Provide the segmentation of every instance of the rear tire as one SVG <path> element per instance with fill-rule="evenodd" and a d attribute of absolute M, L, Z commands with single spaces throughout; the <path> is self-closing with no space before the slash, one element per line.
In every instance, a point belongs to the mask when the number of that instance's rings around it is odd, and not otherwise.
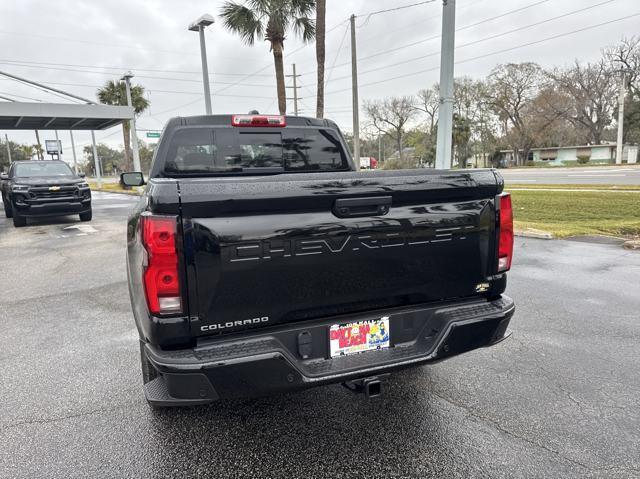
<path fill-rule="evenodd" d="M 3 197 L 2 199 L 3 201 L 4 211 L 6 218 L 11 218 L 13 217 L 13 213 L 11 205 L 8 199 L 7 199 Z"/>
<path fill-rule="evenodd" d="M 22 227 L 26 226 L 27 220 L 26 222 L 26 217 L 18 215 L 19 214 L 14 213 L 13 216 L 13 221 L 14 227 Z"/>
<path fill-rule="evenodd" d="M 81 221 L 86 222 L 93 220 L 92 219 L 92 210 L 87 211 L 89 212 L 80 213 L 79 216 Z"/>

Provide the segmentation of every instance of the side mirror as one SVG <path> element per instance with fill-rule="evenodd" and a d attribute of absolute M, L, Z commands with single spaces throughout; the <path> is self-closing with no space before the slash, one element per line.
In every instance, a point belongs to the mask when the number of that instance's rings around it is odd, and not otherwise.
<path fill-rule="evenodd" d="M 6 173 L 0 173 L 0 179 L 3 180 L 7 180 L 8 178 L 8 174 Z"/>
<path fill-rule="evenodd" d="M 86 177 L 86 174 L 83 172 L 79 172 L 77 175 L 79 176 L 77 177 L 84 178 Z"/>
<path fill-rule="evenodd" d="M 126 173 L 121 173 L 120 178 L 120 183 L 125 186 L 134 187 L 141 186 L 145 185 L 143 174 L 140 172 L 124 172 Z"/>

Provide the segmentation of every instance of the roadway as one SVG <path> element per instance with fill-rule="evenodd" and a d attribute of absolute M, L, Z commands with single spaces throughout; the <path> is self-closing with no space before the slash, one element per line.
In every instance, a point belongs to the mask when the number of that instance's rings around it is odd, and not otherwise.
<path fill-rule="evenodd" d="M 143 400 L 136 330 L 131 316 L 124 263 L 126 213 L 136 199 L 125 195 L 94 193 L 94 221 L 80 224 L 75 217 L 39 221 L 15 230 L 10 221 L 0 217 L 0 322 L 2 326 L 0 356 L 0 478 L 54 478 L 97 477 L 123 478 L 330 477 L 487 477 L 640 478 L 640 361 L 637 281 L 640 276 L 640 254 L 609 244 L 518 239 L 508 292 L 518 303 L 511 338 L 493 348 L 479 350 L 430 366 L 397 374 L 389 380 L 384 397 L 368 400 L 337 385 L 260 399 L 222 402 L 206 407 L 152 413 Z"/>
<path fill-rule="evenodd" d="M 636 166 L 605 167 L 563 168 L 533 168 L 501 169 L 499 170 L 505 179 L 505 183 L 526 185 L 547 184 L 580 184 L 599 185 L 603 184 L 626 185 L 640 185 L 640 165 Z"/>

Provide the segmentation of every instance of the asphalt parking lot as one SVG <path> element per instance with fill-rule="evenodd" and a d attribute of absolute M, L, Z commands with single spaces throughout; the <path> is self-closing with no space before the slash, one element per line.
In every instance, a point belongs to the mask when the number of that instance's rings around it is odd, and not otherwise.
<path fill-rule="evenodd" d="M 476 351 L 438 364 L 392 376 L 383 397 L 368 400 L 336 385 L 283 396 L 219 403 L 209 407 L 151 413 L 142 395 L 136 330 L 130 312 L 124 265 L 125 216 L 134 199 L 121 194 L 94 194 L 94 222 L 80 224 L 75 217 L 39 221 L 17 230 L 5 218 L 0 218 L 0 396 L 0 478 L 151 477 L 303 477 L 590 477 L 619 478 L 640 477 L 640 254 L 609 244 L 519 239 L 508 291 L 519 307 L 512 323 L 513 337 L 493 348 Z"/>

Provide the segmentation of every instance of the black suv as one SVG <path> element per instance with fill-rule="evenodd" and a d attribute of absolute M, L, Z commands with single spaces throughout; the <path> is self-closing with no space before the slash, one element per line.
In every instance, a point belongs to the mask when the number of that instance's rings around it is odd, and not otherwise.
<path fill-rule="evenodd" d="M 58 216 L 62 215 L 79 214 L 80 221 L 88 221 L 92 220 L 91 192 L 83 174 L 77 176 L 65 162 L 52 160 L 40 161 L 15 161 L 10 167 L 8 174 L 1 174 L 0 190 L 6 217 L 13 218 L 14 227 L 26 226 L 27 217 Z"/>

